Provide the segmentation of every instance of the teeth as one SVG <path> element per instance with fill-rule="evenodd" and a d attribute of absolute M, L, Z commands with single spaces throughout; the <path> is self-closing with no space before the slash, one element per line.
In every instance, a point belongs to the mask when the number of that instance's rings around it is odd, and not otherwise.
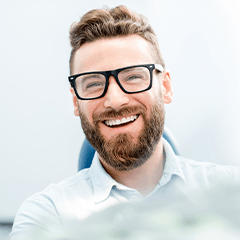
<path fill-rule="evenodd" d="M 106 120 L 105 123 L 107 126 L 113 126 L 123 124 L 129 122 L 131 122 L 138 118 L 138 117 L 139 116 L 135 115 L 130 117 L 114 120 Z"/>

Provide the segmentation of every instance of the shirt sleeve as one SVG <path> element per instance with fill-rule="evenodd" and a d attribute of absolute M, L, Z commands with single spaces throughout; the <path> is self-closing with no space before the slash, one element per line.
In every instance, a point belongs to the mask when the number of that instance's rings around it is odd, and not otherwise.
<path fill-rule="evenodd" d="M 60 218 L 56 209 L 53 202 L 48 197 L 43 194 L 35 194 L 24 202 L 20 208 L 16 216 L 10 236 L 10 240 L 26 240 L 58 239 L 58 236 L 62 235 L 63 230 Z"/>

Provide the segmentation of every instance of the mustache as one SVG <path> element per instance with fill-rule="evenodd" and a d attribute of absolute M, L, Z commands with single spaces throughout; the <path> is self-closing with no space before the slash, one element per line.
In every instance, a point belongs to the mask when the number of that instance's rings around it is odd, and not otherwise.
<path fill-rule="evenodd" d="M 99 113 L 94 113 L 93 116 L 93 120 L 94 124 L 97 124 L 99 122 L 101 122 L 109 118 L 113 118 L 122 117 L 127 115 L 136 114 L 144 114 L 146 110 L 147 109 L 142 106 L 130 106 L 126 107 L 122 107 L 122 108 L 118 110 L 114 110 L 114 109 L 109 110 Z"/>

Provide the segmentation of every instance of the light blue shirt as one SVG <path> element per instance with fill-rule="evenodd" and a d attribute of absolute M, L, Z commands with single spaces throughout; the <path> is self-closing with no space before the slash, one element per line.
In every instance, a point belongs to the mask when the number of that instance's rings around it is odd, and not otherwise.
<path fill-rule="evenodd" d="M 222 184 L 228 181 L 238 183 L 240 182 L 240 168 L 231 166 L 223 166 L 211 163 L 198 162 L 175 155 L 170 145 L 163 138 L 163 142 L 166 155 L 166 160 L 162 177 L 153 191 L 148 196 L 144 197 L 137 191 L 121 184 L 112 179 L 103 168 L 96 154 L 95 154 L 92 165 L 89 169 L 85 169 L 79 172 L 75 175 L 57 184 L 52 184 L 43 191 L 35 194 L 27 199 L 22 205 L 17 214 L 11 235 L 11 240 L 40 239 L 48 239 L 61 237 L 69 231 L 73 231 L 78 228 L 82 221 L 92 214 L 114 205 L 125 202 L 146 201 L 159 197 L 159 203 L 162 203 L 182 191 L 187 198 L 192 199 L 195 194 L 205 189 L 220 183 Z"/>

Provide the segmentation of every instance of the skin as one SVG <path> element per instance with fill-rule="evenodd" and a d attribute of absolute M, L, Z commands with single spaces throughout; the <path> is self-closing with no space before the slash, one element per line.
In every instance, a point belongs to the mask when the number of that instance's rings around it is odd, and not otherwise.
<path fill-rule="evenodd" d="M 151 51 L 149 43 L 143 38 L 137 35 L 128 35 L 130 36 L 116 37 L 107 39 L 103 39 L 90 43 L 83 44 L 76 53 L 73 65 L 73 74 L 94 71 L 105 71 L 134 65 L 155 63 Z M 113 76 L 110 77 L 108 90 L 105 96 L 99 99 L 83 101 L 78 100 L 72 88 L 71 91 L 73 98 L 74 114 L 79 117 L 79 110 L 85 114 L 92 125 L 94 112 L 101 113 L 110 109 L 118 110 L 127 106 L 135 106 L 142 105 L 146 110 L 147 116 L 149 117 L 152 106 L 155 100 L 159 95 L 160 90 L 164 103 L 167 104 L 171 102 L 173 93 L 172 89 L 170 73 L 166 70 L 157 77 L 155 70 L 153 73 L 153 85 L 151 89 L 145 92 L 134 94 L 127 94 L 123 92 L 117 84 Z M 155 151 L 145 164 L 139 167 L 128 171 L 119 171 L 106 164 L 103 159 L 99 158 L 103 166 L 113 179 L 120 183 L 137 190 L 144 196 L 150 193 L 159 181 L 163 172 L 163 145 L 161 139 L 158 144 Z M 132 141 L 137 141 L 137 137 L 143 126 L 143 120 L 140 114 L 137 120 L 123 127 L 117 128 L 111 128 L 106 126 L 103 122 L 99 123 L 100 130 L 104 137 L 107 139 L 120 133 L 129 133 L 132 137 Z"/>

